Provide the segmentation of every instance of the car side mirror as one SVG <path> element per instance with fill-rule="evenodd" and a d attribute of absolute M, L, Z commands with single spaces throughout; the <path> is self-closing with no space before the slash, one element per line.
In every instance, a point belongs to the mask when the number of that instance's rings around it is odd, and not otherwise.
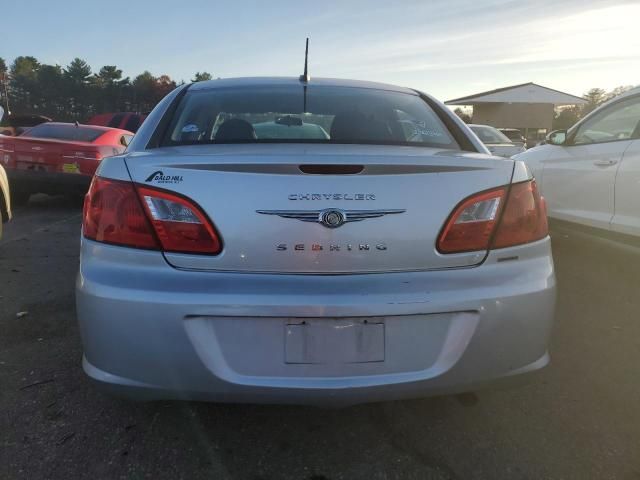
<path fill-rule="evenodd" d="M 564 145 L 567 139 L 567 130 L 555 130 L 548 134 L 546 138 L 546 143 L 559 146 Z"/>

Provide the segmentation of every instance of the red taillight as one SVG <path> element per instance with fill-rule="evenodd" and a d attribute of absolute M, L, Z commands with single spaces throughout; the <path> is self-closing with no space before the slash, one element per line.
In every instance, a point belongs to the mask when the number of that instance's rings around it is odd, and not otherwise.
<path fill-rule="evenodd" d="M 171 193 L 145 187 L 138 187 L 140 198 L 151 221 L 164 251 L 172 252 L 217 254 L 222 249 L 218 236 L 211 223 L 199 207 L 189 200 Z"/>
<path fill-rule="evenodd" d="M 544 238 L 548 233 L 545 204 L 538 191 L 535 180 L 529 181 L 480 193 L 465 200 L 456 208 L 445 225 L 438 240 L 437 248 L 440 253 L 457 253 L 471 251 L 486 250 L 490 248 L 502 248 L 530 242 Z"/>
<path fill-rule="evenodd" d="M 14 158 L 14 144 L 10 143 L 5 139 L 1 139 L 0 142 L 0 165 L 10 166 L 8 165 L 13 162 Z"/>
<path fill-rule="evenodd" d="M 147 249 L 159 249 L 159 244 L 141 205 L 133 184 L 129 182 L 110 180 L 95 176 L 85 199 L 83 213 L 83 233 L 85 237 L 101 242 Z"/>
<path fill-rule="evenodd" d="M 475 195 L 465 200 L 456 208 L 443 229 L 438 241 L 437 248 L 442 253 L 456 253 L 468 251 L 485 250 L 489 247 L 489 243 L 503 205 L 506 194 L 506 188 L 502 187 Z"/>
<path fill-rule="evenodd" d="M 192 202 L 176 195 L 166 192 L 145 187 L 136 188 L 133 183 L 106 179 L 95 176 L 85 200 L 83 215 L 83 232 L 85 237 L 101 242 L 138 248 L 153 249 L 170 252 L 218 254 L 222 246 L 213 227 L 201 210 Z"/>
<path fill-rule="evenodd" d="M 497 231 L 492 244 L 492 248 L 503 248 L 531 242 L 542 239 L 548 235 L 548 227 L 545 203 L 539 192 L 536 182 L 532 181 L 516 184 L 511 187 L 508 200 Z"/>

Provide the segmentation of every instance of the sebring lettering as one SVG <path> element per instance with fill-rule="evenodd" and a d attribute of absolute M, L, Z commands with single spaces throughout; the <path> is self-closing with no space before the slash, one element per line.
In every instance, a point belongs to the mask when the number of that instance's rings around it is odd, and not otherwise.
<path fill-rule="evenodd" d="M 355 244 L 305 244 L 303 243 L 290 245 L 285 243 L 281 243 L 276 246 L 276 251 L 285 251 L 289 250 L 300 251 L 310 251 L 315 252 L 326 251 L 330 252 L 351 251 L 373 251 L 371 250 L 384 251 L 388 250 L 386 244 L 382 243 L 373 245 L 365 243 Z"/>

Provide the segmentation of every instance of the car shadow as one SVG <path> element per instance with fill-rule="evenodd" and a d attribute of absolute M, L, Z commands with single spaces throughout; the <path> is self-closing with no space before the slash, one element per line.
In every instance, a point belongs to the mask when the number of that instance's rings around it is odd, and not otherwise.
<path fill-rule="evenodd" d="M 440 440 L 459 408 L 465 408 L 453 397 L 434 397 L 426 399 L 368 404 L 342 408 L 326 408 L 277 405 L 214 404 L 190 402 L 159 402 L 139 404 L 116 400 L 116 410 L 130 412 L 136 420 L 124 427 L 124 435 L 129 439 L 122 443 L 121 455 L 131 464 L 140 464 L 153 452 L 163 452 L 165 464 L 171 464 L 187 478 L 199 476 L 204 472 L 223 474 L 219 478 L 257 479 L 298 479 L 321 480 L 344 478 L 418 478 L 449 479 L 458 478 L 453 468 L 448 465 Z M 174 445 L 188 446 L 189 454 L 174 452 Z"/>
<path fill-rule="evenodd" d="M 67 210 L 71 208 L 77 208 L 82 209 L 84 197 L 76 194 L 72 195 L 55 195 L 55 196 L 37 193 L 32 195 L 27 203 L 13 208 L 14 215 L 23 210 L 40 210 L 44 209 L 55 210 Z"/>

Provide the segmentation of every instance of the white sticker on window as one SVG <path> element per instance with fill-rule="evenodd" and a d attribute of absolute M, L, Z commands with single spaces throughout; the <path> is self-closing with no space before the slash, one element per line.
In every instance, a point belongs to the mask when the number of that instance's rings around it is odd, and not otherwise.
<path fill-rule="evenodd" d="M 193 124 L 185 124 L 182 129 L 182 133 L 197 133 L 199 132 L 199 128 L 197 125 Z"/>

